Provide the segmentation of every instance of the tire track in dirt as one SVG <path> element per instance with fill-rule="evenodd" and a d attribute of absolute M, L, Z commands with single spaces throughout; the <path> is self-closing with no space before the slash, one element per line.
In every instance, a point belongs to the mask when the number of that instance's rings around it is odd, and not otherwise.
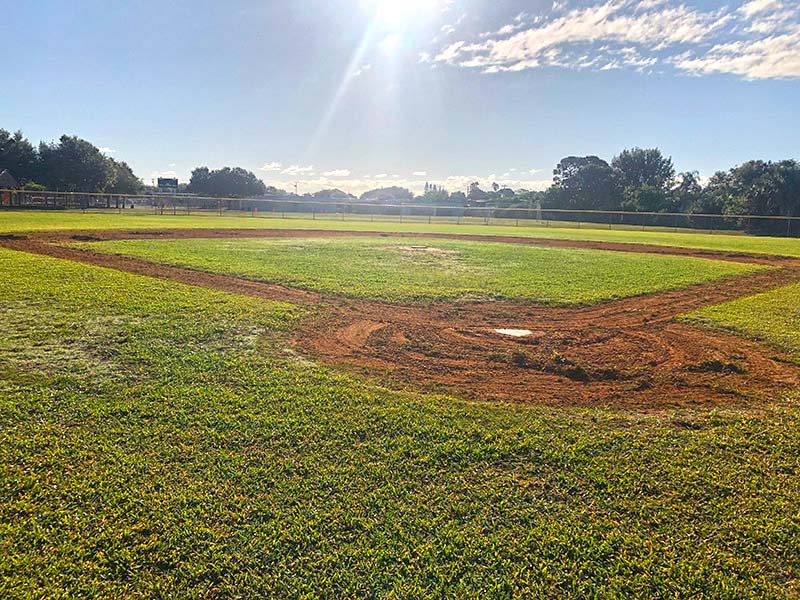
<path fill-rule="evenodd" d="M 399 387 L 455 393 L 464 397 L 565 405 L 622 406 L 648 410 L 673 406 L 744 403 L 777 398 L 789 389 L 800 389 L 800 368 L 784 354 L 759 343 L 675 321 L 676 316 L 696 309 L 800 281 L 800 260 L 784 258 L 624 244 L 582 243 L 488 236 L 379 234 L 364 232 L 321 232 L 305 230 L 152 230 L 100 232 L 52 232 L 0 239 L 3 247 L 273 300 L 285 301 L 316 309 L 293 336 L 292 345 L 301 355 Z M 423 306 L 408 306 L 337 297 L 309 291 L 57 245 L 76 240 L 197 238 L 202 237 L 337 237 L 354 235 L 473 240 L 670 254 L 773 265 L 780 268 L 666 292 L 611 301 L 586 307 L 552 308 L 516 301 L 435 303 Z M 533 335 L 515 339 L 493 332 L 500 328 L 530 329 Z"/>

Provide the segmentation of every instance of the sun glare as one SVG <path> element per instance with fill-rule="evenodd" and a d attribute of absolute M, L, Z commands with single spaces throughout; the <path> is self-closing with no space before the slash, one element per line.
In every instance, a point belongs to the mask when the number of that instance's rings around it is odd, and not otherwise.
<path fill-rule="evenodd" d="M 406 25 L 413 19 L 418 17 L 436 4 L 436 0 L 373 0 L 371 3 L 374 8 L 376 20 L 385 25 L 391 27 L 398 27 Z"/>

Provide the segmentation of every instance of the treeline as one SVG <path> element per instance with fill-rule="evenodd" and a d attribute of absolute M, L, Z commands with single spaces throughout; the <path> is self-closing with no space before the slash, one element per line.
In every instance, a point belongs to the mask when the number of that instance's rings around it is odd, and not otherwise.
<path fill-rule="evenodd" d="M 0 128 L 0 172 L 7 170 L 25 189 L 34 190 L 43 189 L 72 192 L 99 192 L 129 194 L 137 193 L 142 187 L 142 182 L 125 162 L 119 162 L 105 155 L 91 143 L 75 136 L 62 135 L 57 142 L 48 143 L 42 142 L 36 147 L 27 140 L 21 132 L 12 133 Z"/>
<path fill-rule="evenodd" d="M 227 197 L 239 198 L 256 197 L 264 195 L 268 190 L 265 184 L 251 172 L 239 167 L 230 168 L 226 167 L 216 170 L 211 170 L 207 167 L 198 167 L 192 172 L 190 181 L 184 191 L 202 196 Z"/>
<path fill-rule="evenodd" d="M 676 173 L 671 159 L 664 157 L 660 150 L 636 148 L 622 152 L 609 163 L 596 156 L 568 157 L 559 162 L 554 172 L 553 184 L 540 198 L 542 208 L 554 208 L 588 210 L 665 212 L 726 215 L 800 216 L 800 163 L 794 160 L 772 161 L 752 160 L 726 171 L 717 172 L 704 186 L 696 172 Z"/>
<path fill-rule="evenodd" d="M 426 183 L 423 194 L 416 196 L 408 189 L 394 186 L 367 191 L 358 198 L 363 202 L 386 203 L 416 202 L 437 205 L 645 212 L 724 215 L 732 217 L 733 226 L 738 226 L 735 217 L 742 215 L 800 217 L 800 163 L 795 160 L 770 161 L 752 160 L 726 171 L 718 172 L 704 183 L 697 172 L 677 173 L 672 161 L 657 148 L 624 150 L 609 162 L 597 156 L 571 156 L 560 160 L 553 173 L 553 184 L 545 191 L 515 190 L 497 183 L 485 190 L 475 181 L 464 191 L 449 192 L 436 184 Z M 100 192 L 130 194 L 140 191 L 143 185 L 127 164 L 106 156 L 90 142 L 77 137 L 64 135 L 57 142 L 32 145 L 20 132 L 12 133 L 0 128 L 0 172 L 7 169 L 25 188 L 77 192 Z M 239 167 L 213 170 L 200 166 L 192 172 L 191 181 L 180 190 L 202 196 L 294 198 L 314 200 L 355 201 L 357 197 L 338 189 L 329 189 L 298 196 L 265 184 L 254 173 Z M 740 225 L 751 230 L 768 232 L 781 226 L 768 220 L 742 220 Z"/>
<path fill-rule="evenodd" d="M 465 192 L 448 193 L 438 187 L 426 185 L 425 193 L 414 200 L 442 203 L 476 205 L 506 208 L 527 208 L 665 213 L 702 214 L 729 216 L 727 227 L 747 228 L 751 232 L 781 232 L 786 226 L 771 220 L 735 219 L 742 214 L 781 217 L 800 217 L 800 163 L 795 160 L 770 161 L 752 160 L 726 171 L 719 171 L 704 184 L 697 172 L 677 173 L 671 158 L 665 157 L 659 149 L 634 148 L 625 150 L 608 162 L 596 156 L 571 156 L 560 160 L 553 173 L 553 184 L 545 191 L 513 190 L 495 183 L 490 190 L 483 190 L 476 181 Z M 382 189 L 363 194 L 362 199 L 380 197 Z"/>

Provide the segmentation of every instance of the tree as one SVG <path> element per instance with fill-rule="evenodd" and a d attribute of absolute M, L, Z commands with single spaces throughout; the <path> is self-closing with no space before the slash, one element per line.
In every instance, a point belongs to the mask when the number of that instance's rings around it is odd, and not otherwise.
<path fill-rule="evenodd" d="M 110 193 L 125 194 L 134 194 L 140 191 L 142 187 L 142 181 L 134 174 L 132 170 L 126 162 L 118 162 L 111 158 L 108 158 L 111 169 L 112 177 L 105 190 Z"/>
<path fill-rule="evenodd" d="M 800 216 L 800 163 L 794 160 L 785 160 L 777 162 L 767 162 L 759 160 L 753 160 L 724 172 L 719 172 L 712 177 L 703 195 L 703 202 L 695 212 L 705 212 L 718 214 L 737 215 L 748 214 L 766 216 Z M 742 220 L 749 231 L 763 233 L 783 233 L 784 225 L 769 220 L 747 219 Z"/>
<path fill-rule="evenodd" d="M 38 158 L 34 147 L 23 135 L 20 130 L 13 134 L 4 129 L 0 129 L 0 172 L 7 169 L 17 180 L 21 184 L 34 180 L 36 173 Z"/>
<path fill-rule="evenodd" d="M 367 191 L 360 196 L 360 200 L 367 202 L 384 202 L 407 201 L 413 200 L 413 193 L 408 189 L 397 186 L 389 186 L 391 187 L 379 188 Z"/>
<path fill-rule="evenodd" d="M 75 192 L 103 192 L 114 176 L 112 164 L 96 147 L 87 141 L 74 136 L 62 135 L 58 143 L 49 144 L 42 142 L 39 147 L 39 168 L 36 178 L 38 182 L 45 185 L 48 189 Z"/>
<path fill-rule="evenodd" d="M 700 179 L 699 173 L 697 171 L 680 173 L 677 185 L 673 188 L 671 195 L 672 201 L 671 212 L 689 212 L 702 203 L 702 198 L 704 191 Z"/>
<path fill-rule="evenodd" d="M 719 171 L 711 177 L 703 193 L 695 204 L 690 208 L 692 213 L 721 215 L 729 212 L 729 208 L 739 201 L 734 200 L 734 192 L 732 188 L 730 174 L 727 172 Z"/>
<path fill-rule="evenodd" d="M 674 183 L 675 171 L 671 158 L 665 158 L 658 148 L 646 149 L 635 148 L 624 150 L 612 160 L 611 166 L 619 171 L 622 184 L 625 188 L 649 186 L 653 188 L 665 191 L 670 190 Z"/>
<path fill-rule="evenodd" d="M 321 199 L 343 201 L 355 200 L 356 196 L 335 188 L 333 189 L 326 189 L 318 191 L 311 195 L 316 199 Z"/>
<path fill-rule="evenodd" d="M 428 203 L 445 203 L 449 198 L 449 194 L 443 187 L 432 184 L 426 184 L 425 192 L 424 193 L 420 200 Z"/>
<path fill-rule="evenodd" d="M 576 157 L 570 156 L 561 160 L 554 171 L 554 183 L 544 201 L 544 208 L 556 208 L 594 210 L 619 210 L 622 199 L 622 187 L 618 173 L 605 161 L 595 156 Z"/>
<path fill-rule="evenodd" d="M 192 173 L 187 190 L 191 193 L 207 196 L 220 197 L 233 197 L 240 198 L 265 195 L 267 189 L 264 183 L 248 170 L 238 167 L 233 168 L 227 167 L 217 170 L 211 170 L 207 167 L 197 167 Z"/>
<path fill-rule="evenodd" d="M 476 202 L 481 201 L 485 202 L 489 197 L 488 193 L 481 189 L 478 181 L 471 183 L 468 188 L 467 199 L 472 202 Z"/>
<path fill-rule="evenodd" d="M 670 210 L 671 206 L 670 194 L 674 185 L 675 171 L 671 158 L 665 158 L 659 149 L 655 148 L 650 149 L 634 148 L 622 152 L 612 160 L 611 167 L 617 171 L 623 190 L 623 201 L 622 206 L 625 210 L 655 212 L 665 212 Z"/>

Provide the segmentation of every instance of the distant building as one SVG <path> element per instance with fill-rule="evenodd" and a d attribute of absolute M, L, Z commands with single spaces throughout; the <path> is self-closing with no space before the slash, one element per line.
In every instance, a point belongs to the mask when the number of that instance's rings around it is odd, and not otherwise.
<path fill-rule="evenodd" d="M 19 185 L 16 179 L 15 179 L 7 169 L 0 172 L 0 189 L 19 189 Z"/>
<path fill-rule="evenodd" d="M 0 189 L 5 190 L 14 190 L 20 187 L 17 181 L 8 170 L 3 170 L 0 174 Z M 0 203 L 3 206 L 10 206 L 12 201 L 12 193 L 8 191 L 4 191 L 0 193 Z"/>

